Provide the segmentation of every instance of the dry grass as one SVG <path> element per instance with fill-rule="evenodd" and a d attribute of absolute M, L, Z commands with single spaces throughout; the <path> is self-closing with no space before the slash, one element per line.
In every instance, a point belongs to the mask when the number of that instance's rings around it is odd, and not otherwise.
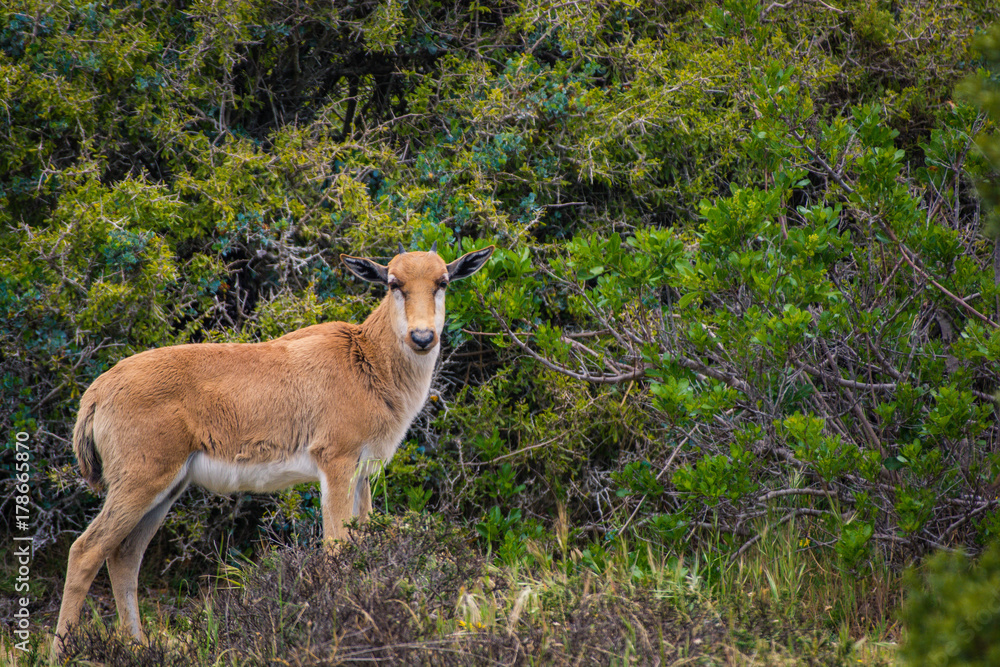
<path fill-rule="evenodd" d="M 725 626 L 714 613 L 681 611 L 651 590 L 643 590 L 589 574 L 572 578 L 555 569 L 542 578 L 517 580 L 490 565 L 460 534 L 426 518 L 411 517 L 407 525 L 375 520 L 338 551 L 291 549 L 274 553 L 270 563 L 249 572 L 237 585 L 219 594 L 216 603 L 220 619 L 219 646 L 253 664 L 311 665 L 377 661 L 434 665 L 501 664 L 609 664 L 617 661 L 666 664 L 679 659 L 710 653 L 725 635 Z"/>
<path fill-rule="evenodd" d="M 130 667 L 161 665 L 328 665 L 372 663 L 436 665 L 888 665 L 893 661 L 892 628 L 866 627 L 859 615 L 865 604 L 842 600 L 838 618 L 832 604 L 861 590 L 833 567 L 816 560 L 810 551 L 790 542 L 793 533 L 777 533 L 727 567 L 716 561 L 672 557 L 643 544 L 618 542 L 601 568 L 583 562 L 579 552 L 554 545 L 562 558 L 535 544 L 533 565 L 513 569 L 496 565 L 466 533 L 426 516 L 410 515 L 402 519 L 375 518 L 337 548 L 275 548 L 257 564 L 225 568 L 203 600 L 190 600 L 188 608 L 150 625 L 151 643 L 142 647 L 94 622 L 77 630 L 68 642 L 72 663 Z"/>

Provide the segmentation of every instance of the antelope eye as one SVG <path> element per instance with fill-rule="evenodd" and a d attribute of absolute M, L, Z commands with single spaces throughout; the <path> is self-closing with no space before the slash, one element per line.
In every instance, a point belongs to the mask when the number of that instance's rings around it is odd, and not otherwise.
<path fill-rule="evenodd" d="M 389 288 L 393 291 L 397 291 L 401 289 L 401 284 L 397 282 L 394 281 L 389 283 Z"/>
<path fill-rule="evenodd" d="M 448 283 L 447 281 L 441 281 L 437 284 L 439 289 L 444 289 L 447 287 Z"/>

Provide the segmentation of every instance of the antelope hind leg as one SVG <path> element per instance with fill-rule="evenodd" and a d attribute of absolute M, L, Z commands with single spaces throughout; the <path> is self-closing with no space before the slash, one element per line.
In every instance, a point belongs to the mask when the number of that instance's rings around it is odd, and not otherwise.
<path fill-rule="evenodd" d="M 172 505 L 187 487 L 187 481 L 181 481 L 171 491 L 169 495 L 147 512 L 133 529 L 109 555 L 107 562 L 118 613 L 119 625 L 139 642 L 146 642 L 141 626 L 137 602 L 138 575 L 145 550 Z"/>
<path fill-rule="evenodd" d="M 109 491 L 102 509 L 98 515 L 70 548 L 66 578 L 52 652 L 53 657 L 61 656 L 62 641 L 69 628 L 77 624 L 88 591 L 100 567 L 154 508 L 158 509 L 160 502 L 157 498 L 169 484 L 156 484 L 132 485 L 128 488 L 112 487 Z"/>

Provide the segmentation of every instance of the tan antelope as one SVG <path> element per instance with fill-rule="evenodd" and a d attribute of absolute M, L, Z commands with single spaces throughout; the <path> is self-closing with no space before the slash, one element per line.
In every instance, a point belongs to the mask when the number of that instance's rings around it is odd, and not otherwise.
<path fill-rule="evenodd" d="M 299 483 L 320 482 L 324 539 L 344 538 L 344 522 L 354 516 L 364 518 L 372 507 L 368 478 L 375 461 L 389 462 L 428 395 L 445 317 L 445 288 L 449 282 L 470 276 L 486 264 L 494 246 L 469 253 L 447 265 L 436 253 L 436 243 L 428 253 L 402 250 L 384 267 L 371 259 L 340 255 L 343 262 L 356 277 L 389 286 L 386 296 L 361 325 L 336 321 L 302 328 L 270 341 L 250 344 L 188 344 L 149 350 L 125 359 L 97 378 L 82 396 L 72 444 L 83 476 L 94 489 L 108 488 L 103 508 L 71 548 L 53 652 L 59 656 L 66 631 L 78 622 L 85 597 L 101 564 L 107 562 L 120 624 L 139 641 L 144 641 L 137 605 L 138 574 L 143 553 L 169 509 L 190 482 L 219 493 L 276 491 Z"/>

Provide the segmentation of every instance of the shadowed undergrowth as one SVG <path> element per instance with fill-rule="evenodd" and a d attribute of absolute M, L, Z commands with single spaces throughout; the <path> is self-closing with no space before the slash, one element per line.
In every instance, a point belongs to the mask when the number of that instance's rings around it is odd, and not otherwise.
<path fill-rule="evenodd" d="M 712 568 L 674 558 L 657 559 L 649 547 L 619 544 L 600 568 L 584 563 L 577 551 L 546 559 L 539 549 L 533 568 L 501 567 L 456 528 L 426 515 L 410 514 L 403 518 L 375 517 L 336 549 L 280 547 L 267 554 L 260 563 L 226 567 L 214 590 L 189 608 L 190 627 L 150 628 L 151 644 L 141 647 L 101 626 L 84 626 L 68 641 L 72 663 L 135 666 L 174 664 L 225 665 L 321 665 L 374 663 L 443 665 L 524 664 L 859 664 L 888 664 L 884 658 L 858 650 L 858 645 L 823 626 L 817 617 L 793 613 L 795 606 L 810 615 L 807 590 L 793 588 L 762 567 L 762 578 L 771 578 L 774 598 L 741 610 L 731 603 L 740 593 L 709 583 Z M 732 569 L 730 580 L 748 585 L 744 570 Z"/>

